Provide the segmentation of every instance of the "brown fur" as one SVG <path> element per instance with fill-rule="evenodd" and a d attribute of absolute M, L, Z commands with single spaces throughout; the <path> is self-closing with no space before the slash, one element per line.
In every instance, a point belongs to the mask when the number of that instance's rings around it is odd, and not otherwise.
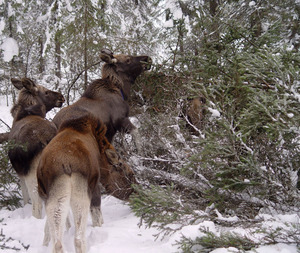
<path fill-rule="evenodd" d="M 20 91 L 16 104 L 11 108 L 11 113 L 14 119 L 14 122 L 28 115 L 38 115 L 45 118 L 46 113 L 54 107 L 61 107 L 64 101 L 64 97 L 60 93 L 48 90 L 48 89 L 42 86 L 35 84 L 32 80 L 28 78 L 18 79 L 12 78 L 11 80 L 15 88 L 19 89 Z"/>
<path fill-rule="evenodd" d="M 45 199 L 45 208 L 47 216 L 47 221 L 45 227 L 44 245 L 48 245 L 51 236 L 53 244 L 53 252 L 64 252 L 63 247 L 63 233 L 68 213 L 71 209 L 74 218 L 75 230 L 75 236 L 74 245 L 77 252 L 86 252 L 86 245 L 85 234 L 88 211 L 90 208 L 93 226 L 100 226 L 103 222 L 100 204 L 101 204 L 99 179 L 110 193 L 124 199 L 127 198 L 132 191 L 131 184 L 135 182 L 133 172 L 122 165 L 113 147 L 107 140 L 105 136 L 106 128 L 104 124 L 98 120 L 91 114 L 77 108 L 77 113 L 81 113 L 81 116 L 65 121 L 61 126 L 58 133 L 46 147 L 41 154 L 40 162 L 37 169 L 38 191 L 41 197 Z"/>
<path fill-rule="evenodd" d="M 51 122 L 45 119 L 44 118 L 47 112 L 54 107 L 61 107 L 64 100 L 63 96 L 57 92 L 51 91 L 42 86 L 36 84 L 31 80 L 27 78 L 20 79 L 12 79 L 13 84 L 20 92 L 16 103 L 11 110 L 12 115 L 14 118 L 12 128 L 8 136 L 8 139 L 16 143 L 17 146 L 9 150 L 8 154 L 14 168 L 19 175 L 25 175 L 29 172 L 32 159 L 40 153 L 41 151 L 55 135 L 57 130 L 56 126 Z"/>
<path fill-rule="evenodd" d="M 8 141 L 9 136 L 9 132 L 5 132 L 7 133 L 0 133 L 0 144 L 4 142 Z"/>
<path fill-rule="evenodd" d="M 32 115 L 24 118 L 14 123 L 14 124 L 9 135 L 9 139 L 16 143 L 16 146 L 9 150 L 8 154 L 13 167 L 16 171 L 18 175 L 27 175 L 30 169 L 31 163 L 34 157 L 37 156 L 56 134 L 57 130 L 56 126 L 51 122 L 40 117 L 41 116 Z"/>
<path fill-rule="evenodd" d="M 202 96 L 200 96 L 195 98 L 190 101 L 187 109 L 186 114 L 189 120 L 193 126 L 200 130 L 201 128 L 202 130 L 204 115 L 205 117 L 205 109 L 206 99 Z"/>
<path fill-rule="evenodd" d="M 138 76 L 145 70 L 149 69 L 149 65 L 151 64 L 151 59 L 147 56 L 138 56 L 116 55 L 108 54 L 107 51 L 101 53 L 101 58 L 107 62 L 103 67 L 102 74 L 103 79 L 96 80 L 91 83 L 81 98 L 72 105 L 62 109 L 54 118 L 53 121 L 58 128 L 65 120 L 80 116 L 76 114 L 76 108 L 81 108 L 91 113 L 105 124 L 107 128 L 106 136 L 110 143 L 117 131 L 127 132 L 128 133 L 135 129 L 135 127 L 130 121 L 128 117 L 129 111 L 129 106 L 126 101 L 129 96 L 130 91 L 130 87 Z"/>
<path fill-rule="evenodd" d="M 109 192 L 119 198 L 126 199 L 132 191 L 131 184 L 135 182 L 133 173 L 126 164 L 122 164 L 117 156 L 118 166 L 123 165 L 117 170 L 114 166 L 112 157 L 108 154 L 108 150 L 116 154 L 114 148 L 107 140 L 105 136 L 106 127 L 90 114 L 85 113 L 81 117 L 69 120 L 63 123 L 58 133 L 43 151 L 37 173 L 38 181 L 38 188 L 40 196 L 47 199 L 50 189 L 56 178 L 64 174 L 70 175 L 73 173 L 80 173 L 88 181 L 90 197 L 95 193 L 97 194 L 99 180 Z"/>

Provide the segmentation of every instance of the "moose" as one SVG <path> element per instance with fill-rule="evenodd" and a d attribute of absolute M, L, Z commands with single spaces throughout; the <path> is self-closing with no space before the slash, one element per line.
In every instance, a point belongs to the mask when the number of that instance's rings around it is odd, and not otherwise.
<path fill-rule="evenodd" d="M 48 245 L 51 236 L 53 247 L 53 253 L 63 252 L 62 237 L 69 210 L 72 210 L 75 226 L 75 248 L 77 253 L 82 253 L 86 252 L 85 233 L 89 208 L 91 212 L 93 225 L 101 226 L 102 222 L 102 216 L 99 203 L 100 199 L 99 182 L 101 182 L 108 192 L 117 197 L 126 200 L 133 191 L 130 185 L 136 182 L 133 171 L 118 156 L 114 148 L 105 136 L 106 132 L 106 126 L 93 115 L 86 111 L 81 109 L 74 109 L 77 118 L 69 119 L 62 123 L 57 134 L 45 148 L 42 152 L 39 165 L 37 169 L 38 191 L 40 195 L 45 201 L 45 206 L 47 217 L 45 232 L 44 245 Z"/>
<path fill-rule="evenodd" d="M 64 102 L 64 98 L 63 95 L 57 92 L 49 90 L 42 86 L 37 84 L 29 78 L 18 79 L 12 78 L 11 81 L 15 88 L 20 90 L 18 98 L 15 104 L 11 109 L 11 113 L 13 117 L 13 122 L 11 130 L 8 135 L 8 140 L 14 143 L 13 147 L 7 152 L 12 165 L 19 177 L 24 203 L 25 204 L 29 203 L 30 198 L 32 202 L 32 215 L 37 218 L 42 218 L 42 202 L 37 192 L 37 186 L 36 171 L 41 152 L 44 148 L 56 134 L 57 130 L 55 124 L 45 119 L 46 113 L 54 107 L 61 107 Z"/>
<path fill-rule="evenodd" d="M 106 49 L 101 51 L 100 57 L 105 63 L 102 69 L 102 79 L 98 79 L 91 82 L 79 100 L 73 104 L 64 108 L 57 113 L 53 120 L 58 128 L 65 120 L 78 116 L 76 113 L 76 108 L 83 108 L 91 113 L 105 124 L 107 128 L 106 136 L 109 142 L 112 142 L 113 138 L 117 131 L 128 133 L 130 133 L 137 137 L 136 127 L 131 123 L 128 117 L 129 113 L 129 107 L 127 100 L 130 94 L 130 88 L 137 78 L 142 72 L 150 69 L 152 60 L 149 56 L 133 56 L 121 54 L 119 55 L 115 55 L 110 51 Z"/>
<path fill-rule="evenodd" d="M 188 105 L 185 112 L 186 115 L 184 115 L 185 119 L 186 119 L 188 128 L 190 129 L 192 134 L 199 134 L 199 131 L 203 128 L 205 115 L 206 113 L 206 99 L 201 93 L 200 95 L 196 97 L 191 99 L 188 101 Z"/>
<path fill-rule="evenodd" d="M 0 133 L 0 144 L 2 144 L 4 142 L 8 141 L 9 133 L 10 132 L 5 132 L 7 133 Z"/>

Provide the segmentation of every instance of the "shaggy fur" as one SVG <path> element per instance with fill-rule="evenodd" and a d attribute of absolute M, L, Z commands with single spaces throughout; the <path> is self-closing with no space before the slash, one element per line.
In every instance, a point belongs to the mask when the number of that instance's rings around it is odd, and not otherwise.
<path fill-rule="evenodd" d="M 130 87 L 138 76 L 145 70 L 148 70 L 152 60 L 147 56 L 138 56 L 116 55 L 109 54 L 107 51 L 101 53 L 101 58 L 107 63 L 103 66 L 102 73 L 103 79 L 96 80 L 91 83 L 81 98 L 72 105 L 62 109 L 54 118 L 53 121 L 58 128 L 66 120 L 80 116 L 76 114 L 76 108 L 81 108 L 91 113 L 105 124 L 107 128 L 106 136 L 111 143 L 115 134 L 118 131 L 129 133 L 133 131 L 135 127 L 130 121 L 128 117 L 129 111 L 129 106 L 126 101 L 129 96 Z"/>
<path fill-rule="evenodd" d="M 193 126 L 200 130 L 203 127 L 204 119 L 206 111 L 206 101 L 205 97 L 201 96 L 198 97 L 194 98 L 189 102 L 189 104 L 186 113 L 188 119 Z M 191 130 L 193 134 L 197 134 L 198 132 L 193 128 L 191 128 Z"/>
<path fill-rule="evenodd" d="M 8 139 L 15 144 L 14 147 L 9 150 L 8 155 L 13 167 L 20 178 L 24 204 L 29 203 L 29 197 L 32 201 L 33 207 L 33 215 L 37 218 L 41 218 L 41 201 L 38 196 L 37 190 L 36 169 L 40 153 L 55 135 L 57 131 L 55 124 L 49 121 L 44 118 L 47 112 L 54 107 L 61 107 L 64 100 L 63 96 L 57 92 L 51 91 L 42 86 L 37 85 L 31 80 L 27 78 L 20 79 L 12 79 L 13 84 L 20 92 L 16 103 L 11 110 L 12 115 L 14 118 L 13 124 L 10 132 L 8 135 Z"/>
<path fill-rule="evenodd" d="M 75 229 L 75 246 L 76 252 L 85 252 L 85 233 L 88 211 L 90 207 L 92 216 L 93 226 L 100 226 L 102 223 L 102 217 L 100 209 L 100 199 L 99 181 L 105 186 L 108 192 L 120 198 L 126 199 L 132 192 L 131 184 L 135 182 L 134 174 L 125 163 L 119 159 L 113 147 L 108 141 L 105 136 L 106 129 L 105 125 L 98 120 L 92 115 L 79 109 L 77 112 L 81 112 L 81 116 L 66 121 L 62 124 L 58 133 L 46 147 L 43 151 L 37 171 L 38 185 L 38 190 L 40 195 L 46 202 L 47 224 L 48 228 L 45 229 L 45 238 L 44 243 L 47 245 L 51 236 L 53 243 L 53 252 L 63 252 L 62 238 L 64 226 L 69 209 L 71 209 L 74 217 Z M 48 234 L 50 231 L 50 238 Z"/>

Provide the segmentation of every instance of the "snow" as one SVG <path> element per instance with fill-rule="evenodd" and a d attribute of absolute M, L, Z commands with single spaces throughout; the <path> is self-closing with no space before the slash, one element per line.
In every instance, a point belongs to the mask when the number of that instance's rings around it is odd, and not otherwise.
<path fill-rule="evenodd" d="M 15 39 L 8 37 L 10 38 L 6 38 L 0 47 L 3 51 L 3 60 L 6 62 L 8 62 L 12 60 L 13 56 L 17 56 L 19 53 L 19 49 L 17 41 Z"/>
<path fill-rule="evenodd" d="M 49 13 L 44 14 L 46 15 L 42 15 L 38 17 L 36 21 L 37 23 L 41 23 L 45 21 L 49 18 Z"/>
<path fill-rule="evenodd" d="M 180 224 L 170 224 L 169 227 L 178 228 L 177 232 L 157 238 L 154 236 L 160 232 L 155 228 L 147 228 L 143 226 L 139 226 L 140 218 L 134 215 L 127 202 L 119 200 L 109 195 L 103 195 L 101 205 L 104 221 L 103 227 L 92 227 L 91 217 L 89 217 L 86 233 L 87 241 L 87 253 L 96 253 L 100 252 L 111 253 L 121 252 L 124 253 L 164 253 L 179 252 L 177 243 L 183 236 L 194 239 L 205 234 L 198 229 L 201 229 L 219 235 L 223 232 L 230 232 L 242 235 L 250 236 L 254 240 L 260 240 L 259 235 L 253 235 L 256 230 L 261 229 L 278 228 L 287 229 L 300 227 L 300 221 L 299 214 L 295 213 L 285 214 L 261 214 L 256 218 L 263 221 L 258 227 L 241 228 L 237 226 L 232 228 L 226 227 L 221 227 L 218 222 L 202 219 L 197 220 L 194 224 L 183 226 Z M 27 203 L 24 207 L 11 211 L 4 209 L 0 210 L 0 240 L 5 234 L 6 246 L 20 248 L 19 252 L 38 253 L 42 252 L 47 253 L 51 253 L 51 246 L 43 246 L 44 227 L 46 218 L 38 219 L 31 216 L 31 205 Z M 294 244 L 287 244 L 279 243 L 273 245 L 261 246 L 246 253 L 297 253 L 297 246 Z M 10 115 L 10 109 L 12 106 L 12 99 L 8 99 L 8 106 L 6 96 L 0 96 L 0 119 L 11 127 L 12 119 Z M 66 253 L 74 252 L 74 224 L 70 229 L 64 233 L 64 244 Z M 218 212 L 214 205 L 210 205 L 210 210 L 215 212 L 217 216 L 216 220 L 230 222 L 238 221 L 237 216 L 229 217 L 225 217 Z M 219 248 L 210 252 L 214 253 L 225 253 L 240 252 L 238 248 Z M 0 122 L 0 132 L 7 132 L 7 127 Z M 2 253 L 13 253 L 17 251 L 10 249 L 2 249 Z M 199 217 L 204 215 L 205 213 L 195 210 L 195 212 L 200 212 Z M 29 246 L 28 250 L 24 249 L 25 246 Z M 135 117 L 131 119 L 135 122 Z"/>
<path fill-rule="evenodd" d="M 102 210 L 104 218 L 104 223 L 101 228 L 92 227 L 91 219 L 89 219 L 86 233 L 87 237 L 87 248 L 89 253 L 98 253 L 101 249 L 101 252 L 111 253 L 120 252 L 124 253 L 139 252 L 151 253 L 160 252 L 171 252 L 177 249 L 169 244 L 167 240 L 160 241 L 160 240 L 155 241 L 153 234 L 157 232 L 153 229 L 146 229 L 138 226 L 139 218 L 134 215 L 126 203 L 111 196 L 104 196 L 102 199 Z M 11 237 L 15 240 L 13 245 L 20 241 L 22 244 L 30 246 L 27 252 L 30 253 L 51 252 L 51 246 L 48 247 L 42 246 L 43 238 L 43 234 L 45 219 L 38 220 L 31 216 L 31 206 L 27 204 L 24 208 L 20 208 L 14 211 L 0 210 L 0 218 L 6 221 L 2 223 L 0 228 L 7 237 Z M 73 239 L 74 241 L 74 227 L 71 227 L 70 230 L 65 232 L 64 237 L 64 244 L 66 252 L 74 252 Z M 16 252 L 11 250 L 5 250 L 4 252 Z M 21 244 L 15 246 L 20 249 Z"/>
<path fill-rule="evenodd" d="M 174 26 L 173 21 L 174 20 L 170 19 L 164 23 L 164 27 L 167 28 L 173 27 Z"/>
<path fill-rule="evenodd" d="M 66 0 L 65 3 L 67 7 L 66 7 L 69 12 L 71 12 L 73 9 L 69 0 Z"/>
<path fill-rule="evenodd" d="M 5 27 L 5 21 L 1 19 L 0 22 L 0 35 L 1 35 Z"/>
<path fill-rule="evenodd" d="M 138 227 L 139 218 L 134 215 L 126 202 L 117 199 L 111 196 L 102 196 L 102 210 L 104 218 L 104 224 L 100 227 L 92 227 L 91 219 L 89 219 L 86 233 L 87 237 L 87 253 L 96 253 L 100 252 L 111 253 L 119 252 L 126 253 L 140 252 L 147 253 L 164 253 L 177 252 L 178 250 L 175 244 L 180 239 L 182 235 L 194 239 L 201 234 L 198 228 L 203 228 L 213 233 L 218 233 L 216 225 L 211 221 L 205 221 L 196 225 L 191 225 L 185 226 L 179 231 L 170 236 L 166 236 L 163 240 L 155 240 L 153 235 L 159 233 L 155 228 L 146 229 L 144 226 Z M 27 253 L 38 253 L 42 252 L 47 253 L 51 253 L 51 246 L 42 246 L 45 219 L 37 219 L 31 216 L 31 205 L 26 205 L 25 207 L 17 209 L 13 211 L 4 210 L 0 210 L 0 220 L 5 219 L 1 223 L 0 229 L 7 238 L 12 237 L 14 239 L 5 245 L 23 249 L 21 243 L 26 246 L 30 245 Z M 273 245 L 259 247 L 256 251 L 246 251 L 249 252 L 272 253 L 276 252 L 281 253 L 296 253 L 297 249 L 296 245 L 289 245 L 280 243 Z M 74 227 L 72 226 L 69 231 L 66 231 L 64 235 L 64 244 L 66 253 L 74 252 L 73 240 L 74 234 Z M 235 248 L 220 248 L 212 251 L 214 253 L 219 253 L 240 252 Z M 285 218 L 282 214 L 283 221 L 288 222 L 291 218 L 294 222 L 295 216 Z M 7 248 L 6 250 L 1 251 L 7 253 L 16 252 Z M 244 230 L 237 229 L 238 234 L 243 234 Z"/>
<path fill-rule="evenodd" d="M 17 33 L 24 34 L 24 32 L 21 26 L 19 24 L 17 27 Z"/>
<path fill-rule="evenodd" d="M 0 122 L 0 133 L 1 133 L 5 132 L 9 130 L 5 124 L 2 123 L 4 122 L 9 126 L 11 127 L 13 118 L 12 117 L 10 113 L 10 112 L 12 105 L 11 101 L 10 100 L 7 106 L 6 96 L 0 96 L 0 109 L 1 107 L 0 117 L 1 121 Z"/>
<path fill-rule="evenodd" d="M 208 109 L 211 113 L 211 115 L 212 113 L 211 118 L 219 118 L 221 115 L 219 111 L 215 109 L 208 107 Z"/>
<path fill-rule="evenodd" d="M 139 218 L 134 215 L 126 202 L 117 199 L 111 196 L 102 196 L 102 210 L 104 218 L 104 224 L 100 227 L 92 227 L 91 219 L 89 219 L 86 233 L 88 253 L 98 253 L 99 251 L 109 253 L 121 252 L 124 253 L 141 252 L 146 253 L 164 253 L 177 252 L 176 241 L 180 240 L 182 235 L 194 239 L 201 234 L 198 228 L 205 228 L 206 230 L 217 234 L 217 226 L 211 221 L 205 221 L 196 225 L 191 225 L 185 226 L 179 231 L 170 236 L 166 236 L 163 240 L 155 240 L 153 235 L 159 232 L 153 228 L 147 229 L 142 226 L 138 227 Z M 23 249 L 21 243 L 26 246 L 30 245 L 27 253 L 38 253 L 42 252 L 47 253 L 51 253 L 51 247 L 42 246 L 43 238 L 43 231 L 45 222 L 45 218 L 40 220 L 31 216 L 31 205 L 26 205 L 25 207 L 17 209 L 13 211 L 3 210 L 0 211 L 0 219 L 5 219 L 1 223 L 0 229 L 7 238 L 12 237 L 14 239 L 5 245 Z M 259 247 L 256 251 L 246 251 L 249 252 L 272 253 L 276 252 L 281 253 L 296 253 L 297 249 L 296 245 L 289 245 L 280 243 L 273 245 Z M 74 252 L 73 240 L 74 232 L 73 225 L 68 232 L 67 230 L 64 235 L 64 244 L 66 253 Z M 235 248 L 221 248 L 211 251 L 215 253 L 240 252 Z M 282 222 L 295 221 L 296 216 L 287 216 L 281 215 Z M 239 227 L 236 231 L 239 234 L 245 234 Z M 8 249 L 1 252 L 10 253 L 15 251 Z"/>
<path fill-rule="evenodd" d="M 251 7 L 256 5 L 255 1 L 251 1 L 249 4 L 250 8 Z"/>
<path fill-rule="evenodd" d="M 263 246 L 256 250 L 257 253 L 297 253 L 298 251 L 296 247 L 289 245 L 287 245 L 279 243 L 279 244 L 268 246 Z"/>
<path fill-rule="evenodd" d="M 8 17 L 10 17 L 14 15 L 15 14 L 12 7 L 10 3 L 8 3 L 7 9 L 7 13 Z"/>
<path fill-rule="evenodd" d="M 169 9 L 170 13 L 172 13 L 174 21 L 175 20 L 177 20 L 182 19 L 183 15 L 181 8 L 178 6 L 174 0 L 166 0 L 165 3 L 165 8 L 168 9 Z M 164 27 L 172 27 L 174 24 L 172 19 L 165 22 Z"/>

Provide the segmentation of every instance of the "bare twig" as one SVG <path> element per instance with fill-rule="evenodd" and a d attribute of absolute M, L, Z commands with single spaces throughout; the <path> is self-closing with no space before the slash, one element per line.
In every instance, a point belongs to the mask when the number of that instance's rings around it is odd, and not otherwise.
<path fill-rule="evenodd" d="M 1 119 L 0 120 L 10 131 L 11 128 L 8 124 Z"/>
<path fill-rule="evenodd" d="M 72 88 L 77 81 L 80 77 L 86 70 L 85 69 L 80 72 L 79 73 L 73 80 L 69 86 L 67 92 L 67 99 L 66 99 L 68 106 L 69 104 L 69 95 Z M 100 64 L 101 61 L 97 61 L 97 62 L 92 64 L 87 67 L 87 69 L 93 68 L 92 67 L 97 65 Z"/>

